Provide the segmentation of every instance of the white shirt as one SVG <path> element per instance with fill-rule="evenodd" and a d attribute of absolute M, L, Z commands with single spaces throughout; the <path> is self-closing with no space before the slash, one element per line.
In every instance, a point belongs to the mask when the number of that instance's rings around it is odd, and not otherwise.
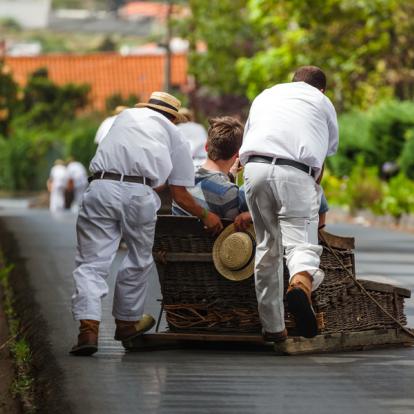
<path fill-rule="evenodd" d="M 82 186 L 84 186 L 87 182 L 87 173 L 85 168 L 80 162 L 76 161 L 73 161 L 68 164 L 67 169 L 67 173 L 69 178 L 73 180 L 74 184 L 75 187 Z"/>
<path fill-rule="evenodd" d="M 243 144 L 239 152 L 241 164 L 245 164 L 250 155 L 262 155 L 295 160 L 311 167 L 318 172 L 322 168 L 325 158 L 336 153 L 338 145 L 338 129 L 336 112 L 330 100 L 318 89 L 304 82 L 293 82 L 277 85 L 264 91 L 256 97 L 252 104 L 244 133 Z"/>
<path fill-rule="evenodd" d="M 94 142 L 99 145 L 106 136 L 107 135 L 115 120 L 117 115 L 115 115 L 107 118 L 102 122 L 97 131 L 95 137 Z"/>
<path fill-rule="evenodd" d="M 99 146 L 95 155 L 90 164 L 90 169 L 92 173 L 104 171 L 134 176 L 142 176 L 154 180 L 153 188 L 162 185 L 167 181 L 173 185 L 189 187 L 194 186 L 194 169 L 189 148 L 184 138 L 176 126 L 164 116 L 157 112 L 147 108 L 129 108 L 119 114 L 108 134 Z"/>
<path fill-rule="evenodd" d="M 67 169 L 64 165 L 56 165 L 54 166 L 53 166 L 50 172 L 50 176 L 49 177 L 52 182 L 52 191 L 55 190 L 60 190 L 64 188 L 66 188 L 67 182 L 68 180 Z"/>
<path fill-rule="evenodd" d="M 207 157 L 205 147 L 207 139 L 207 132 L 205 128 L 200 124 L 193 122 L 185 122 L 177 125 L 178 128 L 183 134 L 190 146 L 191 153 L 193 160 L 194 165 L 197 167 L 204 163 Z"/>

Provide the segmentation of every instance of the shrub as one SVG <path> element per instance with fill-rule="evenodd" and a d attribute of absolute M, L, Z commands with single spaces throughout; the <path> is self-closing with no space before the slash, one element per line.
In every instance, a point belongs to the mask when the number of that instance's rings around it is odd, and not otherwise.
<path fill-rule="evenodd" d="M 347 181 L 346 190 L 346 198 L 351 212 L 355 212 L 360 209 L 369 209 L 375 212 L 379 212 L 381 209 L 381 202 L 383 194 L 383 184 L 378 176 L 378 169 L 375 167 L 366 167 L 363 162 L 363 158 L 358 158 L 356 163 Z"/>
<path fill-rule="evenodd" d="M 414 128 L 413 128 L 406 132 L 406 141 L 403 150 L 399 159 L 399 164 L 403 173 L 410 179 L 414 179 Z"/>
<path fill-rule="evenodd" d="M 398 222 L 403 214 L 414 213 L 414 182 L 410 180 L 400 173 L 400 174 L 390 180 L 384 191 L 384 197 L 381 204 L 382 211 L 393 216 L 396 220 Z"/>
<path fill-rule="evenodd" d="M 408 159 L 414 145 L 409 141 L 414 127 L 414 102 L 386 101 L 372 108 L 368 111 L 355 111 L 339 116 L 340 136 L 340 143 L 337 155 L 328 159 L 327 164 L 334 174 L 340 176 L 350 174 L 357 157 L 362 158 L 366 166 L 375 166 L 379 168 L 387 161 L 397 161 L 402 157 L 400 161 L 404 164 L 404 169 L 408 170 L 414 162 Z"/>

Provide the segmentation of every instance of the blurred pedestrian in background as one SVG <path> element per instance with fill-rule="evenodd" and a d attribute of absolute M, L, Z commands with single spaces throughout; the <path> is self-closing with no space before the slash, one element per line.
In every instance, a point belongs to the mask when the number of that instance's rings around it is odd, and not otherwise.
<path fill-rule="evenodd" d="M 127 109 L 127 107 L 125 106 L 117 106 L 113 112 L 113 114 L 105 119 L 101 124 L 98 129 L 95 136 L 94 142 L 98 145 L 100 145 L 100 144 L 104 138 L 105 138 L 113 124 L 116 118 L 123 110 Z"/>
<path fill-rule="evenodd" d="M 51 212 L 56 212 L 65 210 L 65 193 L 67 185 L 68 179 L 67 169 L 63 160 L 57 159 L 54 164 L 50 172 L 49 178 L 47 182 L 47 188 L 50 194 L 49 208 Z"/>
<path fill-rule="evenodd" d="M 72 158 L 68 160 L 67 169 L 68 180 L 67 187 L 67 191 L 72 193 L 69 198 L 71 202 L 65 207 L 70 209 L 74 212 L 78 212 L 79 206 L 82 196 L 88 185 L 87 172 L 84 166 L 79 162 Z"/>
<path fill-rule="evenodd" d="M 193 111 L 186 108 L 180 109 L 180 114 L 184 116 L 185 120 L 177 125 L 178 128 L 182 133 L 189 144 L 192 157 L 194 165 L 196 169 L 200 167 L 207 159 L 207 153 L 205 147 L 207 139 L 207 132 L 203 125 L 195 122 L 194 117 Z"/>

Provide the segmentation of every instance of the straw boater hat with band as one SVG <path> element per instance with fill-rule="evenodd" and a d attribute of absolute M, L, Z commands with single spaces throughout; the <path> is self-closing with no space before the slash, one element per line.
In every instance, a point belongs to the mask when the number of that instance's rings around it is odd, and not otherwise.
<path fill-rule="evenodd" d="M 236 231 L 234 224 L 230 224 L 220 234 L 215 241 L 213 248 L 213 261 L 216 268 L 219 273 L 226 278 L 233 281 L 240 281 L 251 277 L 254 273 L 254 260 L 256 247 L 255 234 L 252 224 L 244 232 Z"/>
<path fill-rule="evenodd" d="M 181 106 L 181 102 L 176 98 L 168 93 L 162 92 L 153 92 L 149 98 L 148 102 L 144 103 L 139 103 L 134 106 L 140 108 L 144 108 L 144 107 L 156 109 L 165 112 L 174 116 L 176 122 L 183 122 L 187 119 L 178 112 Z"/>

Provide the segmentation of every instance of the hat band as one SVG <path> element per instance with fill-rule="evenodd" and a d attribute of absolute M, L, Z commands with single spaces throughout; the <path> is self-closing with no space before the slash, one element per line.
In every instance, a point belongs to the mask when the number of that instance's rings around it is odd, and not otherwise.
<path fill-rule="evenodd" d="M 249 266 L 250 262 L 251 262 L 255 255 L 256 245 L 256 243 L 254 239 L 251 234 L 248 231 L 244 232 L 248 235 L 251 240 L 252 244 L 252 252 L 250 257 L 246 263 L 241 267 L 240 268 L 232 269 L 234 271 L 239 271 L 244 269 Z"/>
<path fill-rule="evenodd" d="M 155 99 L 151 99 L 147 102 L 150 104 L 152 104 L 166 107 L 167 108 L 171 109 L 177 112 L 178 112 L 177 108 L 172 105 L 169 104 L 161 100 Z"/>

